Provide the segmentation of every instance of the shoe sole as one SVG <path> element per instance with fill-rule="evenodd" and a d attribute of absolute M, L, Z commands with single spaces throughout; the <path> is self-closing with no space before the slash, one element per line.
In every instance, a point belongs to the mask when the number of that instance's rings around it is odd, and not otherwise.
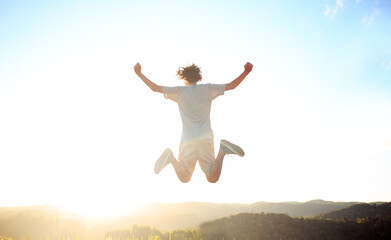
<path fill-rule="evenodd" d="M 171 150 L 170 149 L 166 149 L 158 159 L 155 164 L 154 168 L 154 172 L 157 174 L 159 174 L 164 167 L 170 163 L 169 159 L 172 154 Z"/>
<path fill-rule="evenodd" d="M 243 157 L 245 154 L 243 150 L 238 146 L 226 140 L 221 140 L 221 144 L 232 152 L 233 153 L 227 153 L 230 154 L 235 154 L 241 157 Z"/>

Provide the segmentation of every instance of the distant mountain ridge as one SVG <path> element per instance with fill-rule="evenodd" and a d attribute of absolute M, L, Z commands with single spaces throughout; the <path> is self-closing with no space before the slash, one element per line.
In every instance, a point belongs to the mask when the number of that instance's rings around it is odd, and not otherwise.
<path fill-rule="evenodd" d="M 139 211 L 138 215 L 147 216 L 159 216 L 182 215 L 197 215 L 202 218 L 216 218 L 244 212 L 253 213 L 259 212 L 272 213 L 282 213 L 287 214 L 293 217 L 301 217 L 314 216 L 323 213 L 347 207 L 359 203 L 357 202 L 336 202 L 320 200 L 312 200 L 305 202 L 280 202 L 276 203 L 272 202 L 257 202 L 250 204 L 229 204 L 225 203 L 221 204 L 217 203 L 197 202 L 173 203 L 160 203 L 150 204 Z"/>

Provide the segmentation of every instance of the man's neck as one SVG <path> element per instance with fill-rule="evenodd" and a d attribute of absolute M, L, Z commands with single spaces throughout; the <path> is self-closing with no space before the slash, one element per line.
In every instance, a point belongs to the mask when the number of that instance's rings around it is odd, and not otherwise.
<path fill-rule="evenodd" d="M 185 85 L 188 86 L 195 86 L 199 83 L 198 82 L 192 83 L 188 83 L 190 82 L 185 81 Z"/>

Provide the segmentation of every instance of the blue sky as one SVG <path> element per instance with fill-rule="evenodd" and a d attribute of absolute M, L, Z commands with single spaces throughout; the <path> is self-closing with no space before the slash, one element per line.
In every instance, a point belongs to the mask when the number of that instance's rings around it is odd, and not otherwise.
<path fill-rule="evenodd" d="M 121 214 L 147 202 L 171 202 L 194 201 L 248 203 L 258 201 L 305 201 L 319 198 L 336 201 L 391 201 L 390 177 L 391 157 L 391 2 L 378 0 L 311 1 L 196 1 L 106 1 L 0 1 L 0 160 L 3 178 L 1 206 L 15 206 L 47 203 L 92 215 Z M 157 176 L 153 172 L 154 161 L 167 146 L 177 155 L 181 124 L 175 104 L 152 92 L 135 76 L 132 66 L 139 61 L 146 75 L 161 86 L 183 85 L 174 75 L 178 67 L 194 62 L 202 68 L 204 83 L 228 83 L 241 73 L 247 60 L 254 64 L 254 70 L 239 88 L 215 100 L 212 111 L 212 123 L 216 146 L 223 137 L 242 146 L 246 153 L 244 158 L 230 156 L 226 159 L 221 179 L 217 184 L 209 184 L 198 167 L 190 184 L 180 184 L 170 166 Z"/>

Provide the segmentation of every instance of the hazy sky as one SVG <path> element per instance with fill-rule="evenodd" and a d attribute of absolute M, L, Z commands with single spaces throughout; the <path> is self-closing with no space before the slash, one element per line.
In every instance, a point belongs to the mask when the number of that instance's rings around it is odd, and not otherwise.
<path fill-rule="evenodd" d="M 50 204 L 92 215 L 125 214 L 146 202 L 175 202 L 192 201 L 249 203 L 259 201 L 306 201 L 318 198 L 335 201 L 391 201 L 391 36 L 391 2 L 386 0 L 248 1 L 163 1 L 23 1 L 0 1 L 0 148 L 1 190 L 0 206 L 19 206 L 35 204 Z M 170 146 L 177 157 L 181 130 L 180 116 L 175 103 L 148 89 L 134 73 L 133 66 L 140 61 L 145 75 L 158 84 L 167 86 L 184 85 L 175 76 L 177 68 L 194 62 L 202 68 L 204 83 L 228 83 L 240 74 L 246 61 L 254 63 L 254 69 L 240 86 L 215 100 L 212 107 L 212 125 L 215 136 L 216 152 L 222 137 L 242 146 L 246 153 L 246 157 L 227 156 L 221 177 L 217 184 L 208 183 L 198 165 L 190 183 L 181 184 L 170 165 L 159 175 L 154 174 L 153 165 L 164 149 Z"/>

